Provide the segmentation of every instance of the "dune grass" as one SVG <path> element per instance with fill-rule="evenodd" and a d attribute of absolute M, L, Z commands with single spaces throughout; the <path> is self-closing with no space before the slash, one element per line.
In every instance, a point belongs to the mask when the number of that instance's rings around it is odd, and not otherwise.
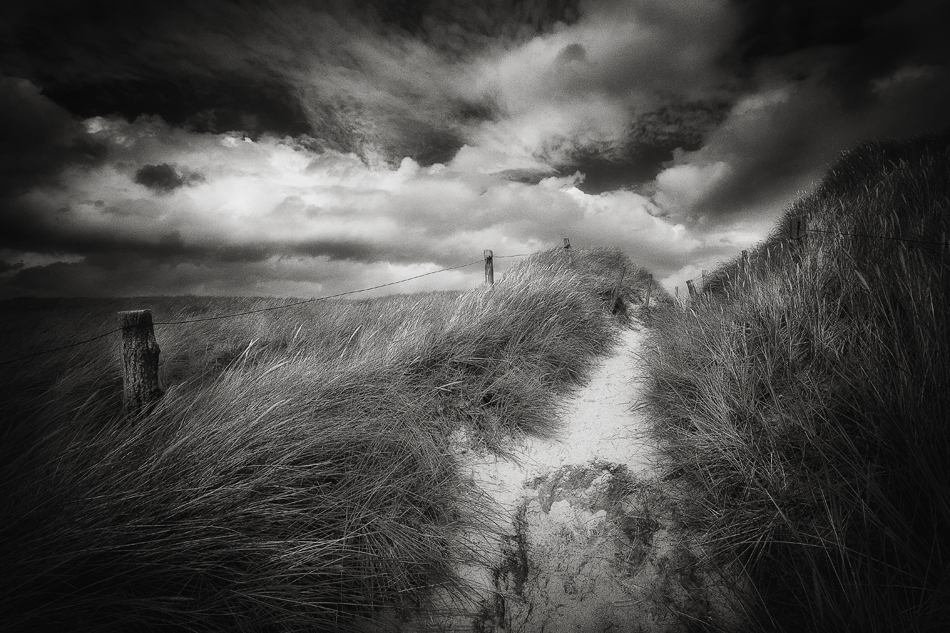
<path fill-rule="evenodd" d="M 0 569 L 0 630 L 250 630 L 275 631 L 359 629 L 383 609 L 407 614 L 425 608 L 434 587 L 464 590 L 455 576 L 455 564 L 479 553 L 468 551 L 457 536 L 488 516 L 482 496 L 461 473 L 453 444 L 461 430 L 478 449 L 503 452 L 510 439 L 521 434 L 546 435 L 557 429 L 557 397 L 578 386 L 597 356 L 609 350 L 616 338 L 617 318 L 606 305 L 620 265 L 629 269 L 621 296 L 635 296 L 646 276 L 617 251 L 557 251 L 532 256 L 494 285 L 460 293 L 435 293 L 359 301 L 329 301 L 218 321 L 156 327 L 165 395 L 152 411 L 130 418 L 122 417 L 117 335 L 29 362 L 4 366 L 1 378 L 15 387 L 1 403 L 4 420 L 0 450 Z M 275 305 L 274 300 L 218 300 L 187 298 L 99 302 L 8 301 L 3 356 L 12 357 L 113 327 L 116 310 L 151 307 L 156 323 Z"/>
<path fill-rule="evenodd" d="M 655 434 L 663 447 L 665 475 L 685 496 L 683 523 L 700 535 L 714 564 L 731 571 L 745 600 L 749 630 L 824 631 L 934 631 L 950 629 L 950 252 L 945 244 L 950 226 L 950 138 L 943 136 L 898 143 L 876 141 L 844 154 L 816 190 L 792 206 L 768 239 L 752 252 L 747 266 L 737 259 L 715 272 L 706 292 L 684 310 L 672 309 L 656 319 L 649 358 L 649 409 Z M 805 219 L 807 233 L 801 243 L 788 239 L 788 218 Z"/>

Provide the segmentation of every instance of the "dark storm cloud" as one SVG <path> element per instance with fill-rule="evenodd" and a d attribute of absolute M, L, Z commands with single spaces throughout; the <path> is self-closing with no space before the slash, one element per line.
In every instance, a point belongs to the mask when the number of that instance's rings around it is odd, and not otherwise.
<path fill-rule="evenodd" d="M 745 16 L 745 28 L 735 47 L 735 53 L 742 64 L 751 69 L 764 60 L 799 56 L 799 61 L 783 69 L 793 78 L 804 78 L 818 70 L 823 62 L 832 64 L 827 79 L 838 91 L 843 103 L 848 107 L 858 107 L 873 99 L 872 80 L 894 73 L 904 64 L 947 63 L 950 49 L 945 27 L 950 21 L 950 7 L 947 3 L 920 0 L 735 0 Z M 830 59 L 821 54 L 822 49 L 837 49 L 839 54 Z"/>
<path fill-rule="evenodd" d="M 708 132 L 701 148 L 680 152 L 672 163 L 707 168 L 722 164 L 721 176 L 693 200 L 691 214 L 713 223 L 732 222 L 742 215 L 770 208 L 814 183 L 841 151 L 870 138 L 901 138 L 946 128 L 950 123 L 950 44 L 940 24 L 950 23 L 950 4 L 915 1 L 905 2 L 783 2 L 743 0 L 738 3 L 745 19 L 745 30 L 722 62 L 734 64 L 734 74 L 745 82 L 728 117 Z"/>
<path fill-rule="evenodd" d="M 241 39 L 253 31 L 255 12 L 261 11 L 264 3 L 250 3 L 244 7 L 220 0 L 198 3 L 173 0 L 159 3 L 41 0 L 13 4 L 1 27 L 0 64 L 8 73 L 32 80 L 54 101 L 79 117 L 119 114 L 130 120 L 142 114 L 158 114 L 171 123 L 191 123 L 201 131 L 247 130 L 296 134 L 308 131 L 307 123 L 288 86 L 261 72 L 254 73 L 248 60 L 240 58 Z"/>
<path fill-rule="evenodd" d="M 0 76 L 0 199 L 26 190 L 41 183 L 46 183 L 67 164 L 93 164 L 105 158 L 105 148 L 87 138 L 81 124 L 66 112 L 54 105 L 28 80 Z"/>
<path fill-rule="evenodd" d="M 644 189 L 644 184 L 652 182 L 661 171 L 672 162 L 676 151 L 693 151 L 699 149 L 707 135 L 724 121 L 732 104 L 721 99 L 703 102 L 672 101 L 652 111 L 630 115 L 632 121 L 622 138 L 616 142 L 599 146 L 589 145 L 571 150 L 567 160 L 557 165 L 563 172 L 581 171 L 586 176 L 579 186 L 584 192 L 594 194 L 624 188 Z"/>
<path fill-rule="evenodd" d="M 158 3 L 40 0 L 13 3 L 0 26 L 0 66 L 9 74 L 27 78 L 68 111 L 82 117 L 120 115 L 130 121 L 143 114 L 158 115 L 170 123 L 213 134 L 238 129 L 256 137 L 264 133 L 297 136 L 308 133 L 321 148 L 367 155 L 379 150 L 390 161 L 411 155 L 423 164 L 448 161 L 464 142 L 460 123 L 491 111 L 490 101 L 440 93 L 439 87 L 378 73 L 374 61 L 384 57 L 412 57 L 414 41 L 424 42 L 434 59 L 408 72 L 427 72 L 443 60 L 467 58 L 502 38 L 533 36 L 559 21 L 577 19 L 577 2 L 508 0 L 487 5 L 403 0 L 369 0 L 312 4 L 301 0 L 234 2 L 211 0 L 199 3 L 174 0 Z M 302 90 L 308 74 L 313 86 Z"/>
<path fill-rule="evenodd" d="M 135 172 L 134 181 L 159 194 L 166 194 L 184 186 L 200 182 L 205 179 L 199 174 L 193 173 L 181 173 L 169 164 L 163 163 L 158 165 L 145 165 Z"/>
<path fill-rule="evenodd" d="M 16 270 L 21 270 L 24 266 L 24 262 L 18 262 L 12 263 L 5 260 L 0 260 L 0 274 Z"/>

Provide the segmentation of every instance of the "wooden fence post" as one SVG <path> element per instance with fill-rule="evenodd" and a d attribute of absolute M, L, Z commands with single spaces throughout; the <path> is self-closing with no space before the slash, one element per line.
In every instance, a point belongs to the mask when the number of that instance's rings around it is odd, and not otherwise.
<path fill-rule="evenodd" d="M 563 244 L 564 244 L 563 248 L 568 260 L 569 265 L 572 269 L 574 263 L 571 248 L 570 242 L 569 238 L 564 237 L 563 240 Z"/>
<path fill-rule="evenodd" d="M 688 290 L 690 299 L 696 299 L 697 293 L 692 280 L 687 280 L 686 283 Z"/>
<path fill-rule="evenodd" d="M 493 250 L 484 249 L 485 267 L 485 281 L 488 285 L 492 285 L 494 283 L 493 262 Z"/>
<path fill-rule="evenodd" d="M 158 378 L 158 362 L 160 350 L 154 335 L 152 316 L 150 310 L 119 311 L 119 321 L 122 328 L 122 351 L 124 398 L 124 410 L 128 413 L 136 413 L 146 409 L 163 394 Z"/>
<path fill-rule="evenodd" d="M 741 250 L 741 266 L 743 271 L 747 271 L 749 264 L 749 256 L 747 250 Z"/>
<path fill-rule="evenodd" d="M 563 248 L 568 251 L 571 247 L 569 238 L 564 237 L 566 238 L 563 238 Z"/>
<path fill-rule="evenodd" d="M 616 313 L 616 305 L 618 297 L 620 293 L 621 286 L 625 273 L 625 266 L 622 266 L 616 283 L 612 291 L 609 306 L 612 313 Z"/>
<path fill-rule="evenodd" d="M 701 289 L 705 291 L 707 283 L 706 279 L 707 277 L 707 270 L 702 270 L 701 273 L 701 283 L 702 281 Z"/>
<path fill-rule="evenodd" d="M 650 308 L 650 301 L 653 282 L 653 275 L 648 273 L 648 277 L 646 289 L 644 303 L 644 308 Z"/>

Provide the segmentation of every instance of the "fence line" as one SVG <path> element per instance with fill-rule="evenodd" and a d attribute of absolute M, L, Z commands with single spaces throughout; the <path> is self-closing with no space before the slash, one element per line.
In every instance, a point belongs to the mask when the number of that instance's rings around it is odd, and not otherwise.
<path fill-rule="evenodd" d="M 121 326 L 87 339 L 62 346 L 33 353 L 28 355 L 6 360 L 0 362 L 0 366 L 10 364 L 43 355 L 83 345 L 121 331 Z"/>
<path fill-rule="evenodd" d="M 288 304 L 263 308 L 236 313 L 178 321 L 155 322 L 151 325 L 180 325 L 199 322 L 228 319 L 262 312 L 278 310 L 370 291 L 402 283 L 431 275 L 472 266 L 484 260 L 480 259 L 458 265 L 441 269 L 390 282 L 369 287 L 295 302 Z M 0 361 L 0 366 L 7 365 L 90 343 L 113 334 L 124 331 L 122 327 L 118 327 L 84 340 L 10 359 Z M 497 258 L 527 257 L 538 253 L 522 253 L 524 254 L 501 255 L 493 256 Z"/>
<path fill-rule="evenodd" d="M 272 306 L 238 313 L 178 321 L 162 322 L 155 322 L 154 325 L 177 325 L 230 318 L 263 312 L 283 309 L 316 302 L 364 292 L 394 285 L 426 276 L 467 267 L 484 261 L 480 259 L 456 266 L 432 271 L 411 277 L 366 288 L 313 298 L 279 306 Z"/>
<path fill-rule="evenodd" d="M 853 233 L 838 231 L 829 231 L 807 227 L 804 219 L 789 217 L 788 234 L 787 239 L 801 244 L 805 236 L 809 234 L 821 234 L 841 236 L 857 237 L 939 246 L 945 248 L 950 247 L 950 241 L 939 241 L 871 234 Z M 689 294 L 683 297 L 685 302 L 686 296 L 690 299 L 697 297 L 705 288 L 708 275 L 704 269 L 701 276 L 694 277 L 685 281 Z M 746 249 L 741 252 L 741 265 L 743 269 L 747 267 L 749 262 L 749 253 Z M 675 299 L 679 300 L 679 286 L 675 286 Z M 701 282 L 699 289 L 694 286 L 697 281 Z"/>

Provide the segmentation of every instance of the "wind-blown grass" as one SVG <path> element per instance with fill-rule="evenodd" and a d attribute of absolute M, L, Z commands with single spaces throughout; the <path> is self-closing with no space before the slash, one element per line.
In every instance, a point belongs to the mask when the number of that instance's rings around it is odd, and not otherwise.
<path fill-rule="evenodd" d="M 219 321 L 156 327 L 167 394 L 152 411 L 127 420 L 121 412 L 117 335 L 22 366 L 7 365 L 3 378 L 18 387 L 2 404 L 5 420 L 0 457 L 0 504 L 6 511 L 0 529 L 0 630 L 334 630 L 358 628 L 381 609 L 406 613 L 425 608 L 434 587 L 462 589 L 454 573 L 457 562 L 471 556 L 457 536 L 486 517 L 482 496 L 460 472 L 451 442 L 461 427 L 480 448 L 502 451 L 512 436 L 550 434 L 557 428 L 557 397 L 580 384 L 594 359 L 614 344 L 617 322 L 605 305 L 620 264 L 634 270 L 620 253 L 605 251 L 553 252 L 533 256 L 495 285 L 461 293 L 436 293 L 351 302 L 324 302 Z M 38 319 L 40 302 L 9 303 L 6 348 L 9 356 L 71 340 L 67 319 Z M 117 309 L 151 307 L 157 322 L 204 316 L 220 308 L 203 298 L 78 305 L 108 329 Z M 261 307 L 264 303 L 235 300 L 224 311 Z M 624 292 L 637 292 L 638 274 L 630 274 Z"/>
<path fill-rule="evenodd" d="M 683 521 L 702 536 L 716 563 L 744 576 L 750 629 L 801 631 L 933 631 L 950 629 L 950 276 L 950 249 L 930 242 L 946 242 L 950 225 L 950 139 L 942 136 L 903 143 L 871 143 L 845 154 L 814 192 L 794 205 L 745 266 L 738 259 L 715 272 L 709 291 L 683 311 L 672 309 L 658 322 L 648 360 L 650 377 L 648 401 L 656 434 L 664 450 L 666 474 L 690 497 Z M 801 244 L 787 240 L 788 218 L 804 218 L 808 232 Z"/>

